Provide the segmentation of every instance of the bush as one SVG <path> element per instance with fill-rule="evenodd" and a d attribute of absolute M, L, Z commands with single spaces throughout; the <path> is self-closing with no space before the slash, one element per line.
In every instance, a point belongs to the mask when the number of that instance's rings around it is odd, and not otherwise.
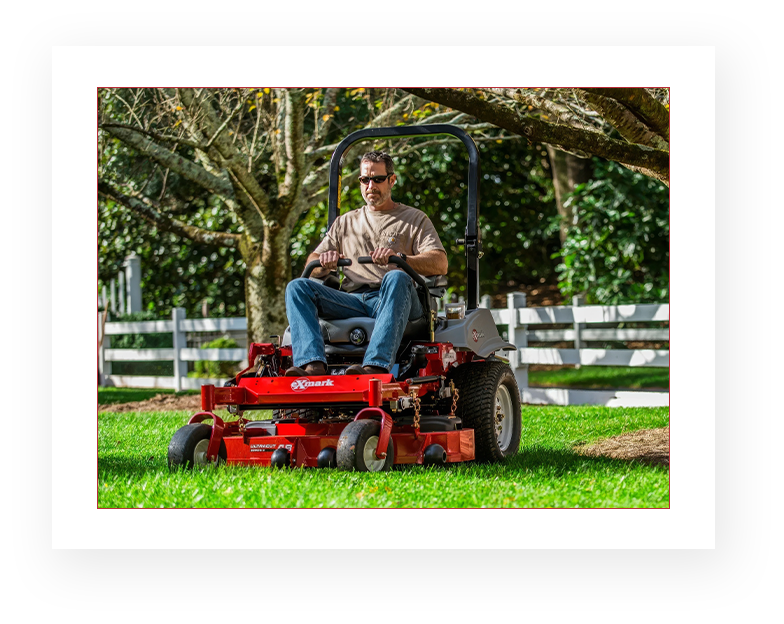
<path fill-rule="evenodd" d="M 559 278 L 559 288 L 566 298 L 584 292 L 588 303 L 614 304 L 669 301 L 669 192 L 666 186 L 646 176 L 629 170 L 617 164 L 594 158 L 594 179 L 579 186 L 565 200 L 566 206 L 571 203 L 575 220 L 560 251 L 551 256 L 562 261 L 556 268 Z M 559 220 L 554 218 L 551 227 L 558 228 Z"/>
<path fill-rule="evenodd" d="M 203 378 L 222 378 L 231 377 L 236 374 L 236 362 L 230 361 L 204 361 L 200 360 L 195 362 L 194 371 L 196 377 Z M 232 348 L 238 348 L 238 344 L 234 339 L 224 336 L 204 344 L 201 348 L 221 348 L 225 349 Z"/>

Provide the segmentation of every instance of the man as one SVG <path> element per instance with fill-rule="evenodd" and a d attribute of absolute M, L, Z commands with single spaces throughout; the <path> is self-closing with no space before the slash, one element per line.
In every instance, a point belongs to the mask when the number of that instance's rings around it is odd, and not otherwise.
<path fill-rule="evenodd" d="M 376 322 L 362 365 L 353 365 L 346 370 L 346 374 L 372 374 L 387 373 L 391 368 L 407 322 L 421 318 L 424 312 L 413 281 L 407 274 L 387 262 L 392 255 L 400 255 L 418 273 L 426 276 L 447 274 L 447 256 L 432 223 L 421 210 L 394 202 L 391 195 L 396 179 L 392 158 L 386 153 L 373 151 L 363 155 L 360 164 L 360 181 L 362 197 L 367 202 L 364 207 L 337 217 L 325 238 L 309 256 L 307 262 L 318 259 L 323 268 L 314 270 L 313 277 L 323 277 L 336 268 L 339 258 L 353 259 L 352 266 L 344 268 L 344 277 L 340 292 L 308 279 L 294 279 L 286 288 L 286 306 L 291 329 L 294 366 L 286 371 L 286 376 L 311 376 L 327 374 L 326 357 L 318 317 L 329 318 L 374 317 Z M 374 264 L 358 264 L 357 257 L 370 255 Z"/>

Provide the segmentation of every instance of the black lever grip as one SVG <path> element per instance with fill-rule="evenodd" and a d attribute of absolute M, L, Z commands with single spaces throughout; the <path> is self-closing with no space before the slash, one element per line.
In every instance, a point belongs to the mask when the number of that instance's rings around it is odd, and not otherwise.
<path fill-rule="evenodd" d="M 301 276 L 303 278 L 307 278 L 311 275 L 312 271 L 322 266 L 320 260 L 316 259 L 307 264 Z M 340 258 L 337 262 L 337 266 L 348 266 L 352 265 L 352 260 L 347 258 Z"/>
<path fill-rule="evenodd" d="M 423 288 L 425 292 L 428 292 L 428 287 L 423 277 L 411 268 L 409 264 L 399 256 L 393 255 L 389 257 L 388 263 L 398 266 L 414 280 L 419 285 Z M 370 264 L 374 262 L 370 256 L 362 256 L 356 260 L 361 264 Z"/>

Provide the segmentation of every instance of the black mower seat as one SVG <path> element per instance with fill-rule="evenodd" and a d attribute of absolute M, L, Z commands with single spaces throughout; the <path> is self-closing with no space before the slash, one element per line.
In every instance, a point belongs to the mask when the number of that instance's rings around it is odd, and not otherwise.
<path fill-rule="evenodd" d="M 320 324 L 325 344 L 334 343 L 347 343 L 356 345 L 367 344 L 375 326 L 375 319 L 368 317 L 355 317 L 346 319 L 318 319 Z M 429 321 L 423 317 L 414 321 L 408 322 L 404 330 L 403 340 L 426 339 L 429 335 Z M 364 333 L 365 339 L 361 341 L 359 339 Z"/>
<path fill-rule="evenodd" d="M 364 351 L 375 327 L 375 319 L 368 317 L 356 317 L 345 319 L 318 319 L 325 345 L 351 345 L 354 349 L 358 348 Z M 405 327 L 402 339 L 403 343 L 413 340 L 429 338 L 429 320 L 423 317 L 414 321 L 409 321 Z M 429 291 L 431 309 L 437 309 L 437 299 L 443 296 L 446 291 L 447 279 L 445 275 L 424 277 Z M 420 298 L 424 296 L 420 290 Z"/>

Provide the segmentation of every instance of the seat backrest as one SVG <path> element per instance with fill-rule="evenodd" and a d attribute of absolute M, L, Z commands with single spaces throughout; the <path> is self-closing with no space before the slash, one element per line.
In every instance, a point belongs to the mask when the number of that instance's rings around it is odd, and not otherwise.
<path fill-rule="evenodd" d="M 436 298 L 442 298 L 446 292 L 447 282 L 447 275 L 437 275 L 435 276 L 430 276 L 424 277 L 424 279 L 432 296 Z"/>

